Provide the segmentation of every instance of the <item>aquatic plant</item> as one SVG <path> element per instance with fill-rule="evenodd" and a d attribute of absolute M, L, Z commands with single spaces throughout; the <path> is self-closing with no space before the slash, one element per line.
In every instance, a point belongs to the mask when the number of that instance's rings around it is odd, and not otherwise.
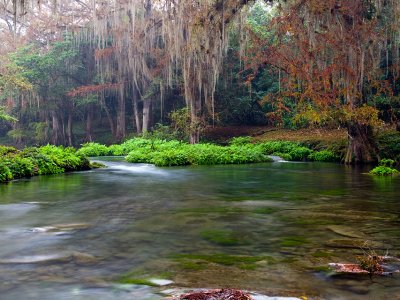
<path fill-rule="evenodd" d="M 399 173 L 399 171 L 393 167 L 395 163 L 395 161 L 391 159 L 382 159 L 379 164 L 380 165 L 376 167 L 369 172 L 371 175 L 382 176 L 390 176 Z"/>

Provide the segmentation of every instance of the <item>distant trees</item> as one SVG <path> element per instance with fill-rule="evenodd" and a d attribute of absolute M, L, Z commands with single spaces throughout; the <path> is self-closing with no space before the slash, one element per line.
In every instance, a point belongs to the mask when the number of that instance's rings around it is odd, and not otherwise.
<path fill-rule="evenodd" d="M 258 32 L 252 34 L 255 47 L 252 58 L 256 65 L 264 64 L 273 66 L 283 77 L 279 79 L 280 91 L 269 98 L 281 104 L 284 109 L 287 102 L 296 104 L 298 118 L 307 119 L 310 123 L 337 122 L 348 129 L 349 141 L 346 163 L 363 161 L 368 162 L 377 159 L 376 149 L 373 139 L 373 127 L 379 125 L 378 112 L 375 104 L 377 98 L 392 98 L 398 95 L 399 63 L 400 3 L 396 1 L 366 0 L 345 1 L 329 0 L 323 2 L 315 0 L 293 0 L 279 3 L 276 7 L 276 15 L 264 31 L 273 31 L 273 37 L 268 39 Z"/>

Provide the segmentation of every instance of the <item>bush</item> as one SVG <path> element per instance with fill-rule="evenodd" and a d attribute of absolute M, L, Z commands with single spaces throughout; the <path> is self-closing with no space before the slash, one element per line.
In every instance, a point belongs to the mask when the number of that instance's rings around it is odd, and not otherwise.
<path fill-rule="evenodd" d="M 382 159 L 379 164 L 379 165 L 369 172 L 370 174 L 378 176 L 390 176 L 399 173 L 399 171 L 394 168 L 393 167 L 395 163 L 395 161 L 391 159 Z"/>
<path fill-rule="evenodd" d="M 265 155 L 264 155 L 261 148 L 251 144 L 240 146 L 234 146 L 224 147 L 211 144 L 201 144 L 191 145 L 177 141 L 164 141 L 156 140 L 151 144 L 131 151 L 126 158 L 127 162 L 138 163 L 152 163 L 158 166 L 198 165 L 234 164 L 263 162 L 272 161 Z"/>
<path fill-rule="evenodd" d="M 311 155 L 313 151 L 312 150 L 297 143 L 285 141 L 273 141 L 269 142 L 261 143 L 260 146 L 265 154 L 270 155 L 276 155 L 288 160 L 300 161 L 308 159 L 309 155 Z"/>
<path fill-rule="evenodd" d="M 0 146 L 0 157 L 7 155 L 11 153 L 15 153 L 19 151 L 16 148 L 12 147 L 4 146 Z"/>
<path fill-rule="evenodd" d="M 88 160 L 77 152 L 74 148 L 67 148 L 49 145 L 39 148 L 32 147 L 19 151 L 15 149 L 5 152 L 8 154 L 0 156 L 0 182 L 10 181 L 9 180 L 39 175 L 56 174 L 71 171 L 86 170 L 90 169 L 90 164 Z M 5 149 L 5 147 L 0 147 L 0 149 Z"/>
<path fill-rule="evenodd" d="M 377 167 L 376 167 L 368 173 L 372 174 L 370 175 L 383 176 L 390 176 L 399 173 L 396 169 L 388 167 L 383 166 L 379 166 Z"/>
<path fill-rule="evenodd" d="M 242 137 L 235 137 L 231 139 L 229 143 L 230 145 L 239 146 L 249 144 L 251 143 L 252 139 L 250 136 L 246 136 Z"/>
<path fill-rule="evenodd" d="M 0 161 L 0 182 L 5 182 L 9 181 L 13 179 L 13 176 L 10 169 L 4 163 Z"/>
<path fill-rule="evenodd" d="M 323 150 L 321 151 L 312 153 L 309 155 L 309 159 L 313 161 L 324 162 L 336 162 L 340 161 L 340 158 L 331 151 L 329 150 Z"/>
<path fill-rule="evenodd" d="M 78 154 L 85 157 L 107 156 L 112 154 L 108 146 L 96 143 L 87 143 L 82 145 L 82 147 L 78 150 L 77 154 Z"/>

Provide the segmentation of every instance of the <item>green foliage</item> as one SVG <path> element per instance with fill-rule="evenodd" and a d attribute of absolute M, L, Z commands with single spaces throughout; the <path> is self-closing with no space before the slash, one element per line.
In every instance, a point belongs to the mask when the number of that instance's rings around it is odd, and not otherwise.
<path fill-rule="evenodd" d="M 205 230 L 201 232 L 201 237 L 209 241 L 209 242 L 223 246 L 231 246 L 247 244 L 248 242 L 236 232 L 229 230 Z"/>
<path fill-rule="evenodd" d="M 393 168 L 396 162 L 392 159 L 382 159 L 379 163 L 380 166 L 388 167 L 389 168 Z"/>
<path fill-rule="evenodd" d="M 399 173 L 399 171 L 392 167 L 395 165 L 395 161 L 391 159 L 382 159 L 379 164 L 379 165 L 369 172 L 371 175 L 380 176 L 389 176 L 394 175 Z"/>
<path fill-rule="evenodd" d="M 50 157 L 50 159 L 54 161 L 58 166 L 66 171 L 75 171 L 89 168 L 89 161 L 82 155 L 77 153 L 76 149 L 71 147 L 65 148 L 61 146 L 57 147 L 58 146 L 48 145 L 40 148 L 40 152 Z"/>
<path fill-rule="evenodd" d="M 4 146 L 0 146 L 0 157 L 1 157 L 5 155 L 18 152 L 18 150 L 16 148 L 12 147 Z"/>
<path fill-rule="evenodd" d="M 0 160 L 0 183 L 9 181 L 13 179 L 13 176 L 10 169 L 9 168 L 5 163 Z"/>
<path fill-rule="evenodd" d="M 400 132 L 394 131 L 388 131 L 378 136 L 377 140 L 379 149 L 379 154 L 380 152 L 381 157 L 385 157 L 394 159 L 395 160 L 400 161 Z"/>
<path fill-rule="evenodd" d="M 134 138 L 126 141 L 120 145 L 115 145 L 107 146 L 95 143 L 90 143 L 84 144 L 82 148 L 78 150 L 78 154 L 86 156 L 105 156 L 109 155 L 120 156 L 126 156 L 127 161 L 133 163 L 150 163 L 159 166 L 202 165 L 233 164 L 238 164 L 268 162 L 272 160 L 266 155 L 277 155 L 286 160 L 292 160 L 301 161 L 305 160 L 326 161 L 338 161 L 337 156 L 330 151 L 326 150 L 314 153 L 312 150 L 297 143 L 281 141 L 256 144 L 247 143 L 252 139 L 249 137 L 233 138 L 230 145 L 225 147 L 212 144 L 202 144 L 190 145 L 186 143 L 174 140 L 169 141 L 157 139 Z"/>
<path fill-rule="evenodd" d="M 307 160 L 312 153 L 312 150 L 297 143 L 285 141 L 273 141 L 269 142 L 261 143 L 260 146 L 265 154 L 270 155 L 276 155 L 281 157 L 287 160 L 291 160 L 298 161 Z"/>
<path fill-rule="evenodd" d="M 250 144 L 252 140 L 252 138 L 248 136 L 244 136 L 242 137 L 235 137 L 231 139 L 229 143 L 230 145 L 239 146 L 243 145 Z"/>
<path fill-rule="evenodd" d="M 111 155 L 111 153 L 109 147 L 106 146 L 101 144 L 95 143 L 91 143 L 82 144 L 84 145 L 78 150 L 77 154 L 87 157 L 106 156 Z"/>
<path fill-rule="evenodd" d="M 378 176 L 390 176 L 398 173 L 398 171 L 396 169 L 383 166 L 376 166 L 372 171 L 371 169 L 370 174 Z"/>
<path fill-rule="evenodd" d="M 309 158 L 309 160 L 321 162 L 336 162 L 340 161 L 340 156 L 339 158 L 336 154 L 329 150 L 323 150 L 321 151 L 315 152 L 310 154 L 308 158 Z"/>
<path fill-rule="evenodd" d="M 152 163 L 158 166 L 198 165 L 234 164 L 252 163 L 272 161 L 267 156 L 262 153 L 261 148 L 251 144 L 240 146 L 234 146 L 224 147 L 211 144 L 201 144 L 191 145 L 175 141 L 169 141 L 169 142 L 157 140 L 150 145 L 135 149 L 126 157 L 127 161 L 134 163 L 143 162 Z"/>
<path fill-rule="evenodd" d="M 39 148 L 31 147 L 19 151 L 14 148 L 0 146 L 0 153 L 3 153 L 0 157 L 0 182 L 5 182 L 10 180 L 38 175 L 53 174 L 57 174 L 69 171 L 87 170 L 90 169 L 90 163 L 86 158 L 78 154 L 74 148 L 67 148 L 49 145 Z"/>
<path fill-rule="evenodd" d="M 0 120 L 3 120 L 9 122 L 16 122 L 19 121 L 15 118 L 6 113 L 5 108 L 2 106 L 0 106 Z"/>

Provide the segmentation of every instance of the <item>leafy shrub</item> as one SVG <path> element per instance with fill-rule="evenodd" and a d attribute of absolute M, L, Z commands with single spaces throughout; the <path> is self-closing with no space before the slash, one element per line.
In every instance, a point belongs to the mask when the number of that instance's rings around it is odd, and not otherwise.
<path fill-rule="evenodd" d="M 0 157 L 0 182 L 8 181 L 8 180 L 26 177 L 30 177 L 36 175 L 55 174 L 62 173 L 66 171 L 73 171 L 90 169 L 90 163 L 86 158 L 76 152 L 75 148 L 67 148 L 49 145 L 39 148 L 32 147 L 23 149 L 22 151 L 13 150 L 7 152 L 7 154 Z"/>
<path fill-rule="evenodd" d="M 340 158 L 331 151 L 329 150 L 320 150 L 322 151 L 315 152 L 310 154 L 308 158 L 313 161 L 324 162 L 335 162 L 340 161 Z"/>
<path fill-rule="evenodd" d="M 389 168 L 393 168 L 395 164 L 395 161 L 391 159 L 382 159 L 379 163 L 380 166 L 388 167 Z"/>
<path fill-rule="evenodd" d="M 287 160 L 292 160 L 299 161 L 308 159 L 309 155 L 314 151 L 297 143 L 285 141 L 273 141 L 269 142 L 261 143 L 260 146 L 265 154 L 270 155 L 276 155 L 281 157 Z"/>
<path fill-rule="evenodd" d="M 5 182 L 9 181 L 13 179 L 13 176 L 10 169 L 9 169 L 7 165 L 0 161 L 0 182 Z"/>
<path fill-rule="evenodd" d="M 249 144 L 251 143 L 252 139 L 250 136 L 246 136 L 242 137 L 235 137 L 231 139 L 229 143 L 230 145 L 239 146 Z"/>
<path fill-rule="evenodd" d="M 16 153 L 19 151 L 16 148 L 12 147 L 4 146 L 0 146 L 0 157 L 3 156 L 4 156 L 11 153 Z"/>
<path fill-rule="evenodd" d="M 112 154 L 109 148 L 109 147 L 106 146 L 101 144 L 95 143 L 85 143 L 87 144 L 83 144 L 82 148 L 79 149 L 77 153 L 85 157 L 86 157 L 107 156 Z"/>
<path fill-rule="evenodd" d="M 50 157 L 50 159 L 54 161 L 58 166 L 62 168 L 66 171 L 74 171 L 81 170 L 89 168 L 89 162 L 86 158 L 81 155 L 78 155 L 76 150 L 71 147 L 65 148 L 61 146 L 57 147 L 58 146 L 48 145 L 40 148 L 40 152 Z"/>
<path fill-rule="evenodd" d="M 190 164 L 188 158 L 188 152 L 184 149 L 179 149 L 175 150 L 166 150 L 155 153 L 154 157 L 153 158 L 150 162 L 151 162 L 158 166 L 177 166 L 188 165 Z"/>
<path fill-rule="evenodd" d="M 299 161 L 306 160 L 313 151 L 308 148 L 298 146 L 300 147 L 294 147 L 289 153 L 289 154 L 292 158 L 292 160 Z"/>
<path fill-rule="evenodd" d="M 65 172 L 65 170 L 56 164 L 56 162 L 52 160 L 49 156 L 45 154 L 40 152 L 39 148 L 29 147 L 31 148 L 26 148 L 22 151 L 21 152 L 21 157 L 23 157 L 31 159 L 34 166 L 33 173 L 33 175 L 44 175 L 59 174 Z"/>
<path fill-rule="evenodd" d="M 191 145 L 177 141 L 164 141 L 156 140 L 150 145 L 136 149 L 130 152 L 126 159 L 128 162 L 139 163 L 152 163 L 158 166 L 197 165 L 233 164 L 262 162 L 271 161 L 268 157 L 264 155 L 261 148 L 251 144 L 242 146 L 234 146 L 224 147 L 211 144 L 201 144 Z"/>
<path fill-rule="evenodd" d="M 12 178 L 17 178 L 30 177 L 34 175 L 34 165 L 32 161 L 30 159 L 18 156 L 10 157 L 12 156 L 7 156 L 4 160 L 3 158 L 3 163 L 7 166 L 12 174 Z"/>
<path fill-rule="evenodd" d="M 377 167 L 376 167 L 372 170 L 369 173 L 373 175 L 380 176 L 388 176 L 393 175 L 399 173 L 396 169 L 384 166 L 379 166 Z"/>

